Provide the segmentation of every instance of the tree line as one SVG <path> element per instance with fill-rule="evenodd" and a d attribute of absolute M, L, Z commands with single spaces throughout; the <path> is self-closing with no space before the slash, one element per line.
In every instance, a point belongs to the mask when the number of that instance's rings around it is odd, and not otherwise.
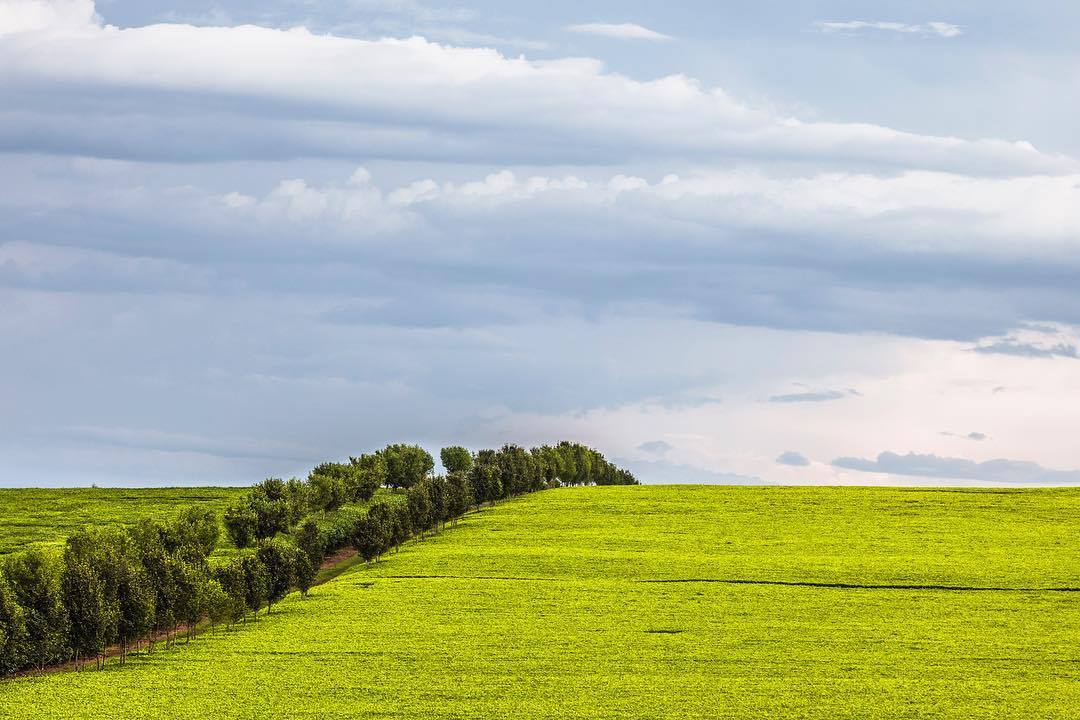
<path fill-rule="evenodd" d="M 220 525 L 214 512 L 196 506 L 183 509 L 172 522 L 146 519 L 125 528 L 87 528 L 68 537 L 62 552 L 35 547 L 0 561 L 0 676 L 73 661 L 78 669 L 90 661 L 100 668 L 110 647 L 116 648 L 121 665 L 132 651 L 154 652 L 155 643 L 173 644 L 181 631 L 192 638 L 201 623 L 230 626 L 254 618 L 295 589 L 306 595 L 326 558 L 344 550 L 353 550 L 371 563 L 410 539 L 438 531 L 473 509 L 523 494 L 560 486 L 638 484 L 632 474 L 608 462 L 599 452 L 575 442 L 527 449 L 514 445 L 473 453 L 460 446 L 443 448 L 439 456 L 446 474 L 434 475 L 434 457 L 417 445 L 393 444 L 376 452 L 316 466 L 304 480 L 267 478 L 225 509 Z M 210 563 L 222 526 L 238 553 L 224 561 Z M 380 487 L 390 491 L 375 500 Z"/>

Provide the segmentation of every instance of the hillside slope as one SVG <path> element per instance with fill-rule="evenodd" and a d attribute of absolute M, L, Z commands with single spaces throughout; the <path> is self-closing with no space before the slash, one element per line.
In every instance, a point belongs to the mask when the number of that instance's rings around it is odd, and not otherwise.
<path fill-rule="evenodd" d="M 1080 493 L 807 488 L 633 487 L 547 491 L 470 515 L 457 528 L 409 547 L 372 568 L 358 568 L 314 590 L 307 600 L 293 596 L 263 620 L 103 672 L 67 673 L 0 683 L 0 718 L 423 718 L 1072 717 L 1080 710 L 1080 595 L 1062 589 L 1080 587 Z"/>

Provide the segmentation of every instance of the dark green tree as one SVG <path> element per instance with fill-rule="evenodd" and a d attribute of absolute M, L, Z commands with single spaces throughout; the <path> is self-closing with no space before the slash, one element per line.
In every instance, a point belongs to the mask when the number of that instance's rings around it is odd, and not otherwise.
<path fill-rule="evenodd" d="M 217 517 L 211 510 L 198 506 L 190 506 L 180 512 L 175 525 L 177 532 L 179 546 L 203 558 L 209 558 L 218 543 L 220 529 Z"/>
<path fill-rule="evenodd" d="M 239 564 L 244 580 L 244 596 L 246 608 L 253 612 L 257 621 L 259 611 L 266 602 L 270 592 L 270 576 L 265 566 L 256 555 L 246 555 L 239 559 Z"/>
<path fill-rule="evenodd" d="M 496 454 L 494 450 L 481 450 L 477 454 L 474 464 L 469 473 L 469 477 L 475 500 L 475 504 L 479 506 L 485 502 L 491 503 L 497 501 L 502 495 L 502 488 Z"/>
<path fill-rule="evenodd" d="M 427 482 L 423 482 L 408 489 L 406 497 L 412 531 L 423 537 L 426 530 L 430 528 L 433 523 L 431 499 Z"/>
<path fill-rule="evenodd" d="M 365 561 L 370 562 L 379 558 L 390 546 L 392 534 L 392 517 L 388 506 L 383 502 L 375 502 L 357 522 L 354 535 L 354 547 Z"/>
<path fill-rule="evenodd" d="M 61 580 L 62 564 L 58 557 L 39 548 L 31 548 L 7 559 L 2 574 L 7 578 L 17 603 L 22 609 L 25 622 L 27 646 L 29 650 L 27 661 L 30 666 L 42 669 L 49 665 L 68 658 L 69 620 L 63 605 Z"/>
<path fill-rule="evenodd" d="M 25 613 L 16 601 L 15 594 L 6 577 L 0 574 L 0 676 L 13 673 L 26 667 L 31 650 L 28 643 Z"/>
<path fill-rule="evenodd" d="M 448 475 L 458 473 L 468 473 L 472 466 L 473 462 L 472 454 L 465 448 L 460 446 L 450 446 L 440 450 L 440 459 L 442 464 Z"/>
<path fill-rule="evenodd" d="M 235 558 L 231 561 L 213 569 L 213 575 L 224 593 L 226 600 L 223 615 L 226 622 L 230 625 L 244 618 L 247 608 L 247 581 L 244 567 L 241 558 Z"/>
<path fill-rule="evenodd" d="M 428 452 L 419 446 L 402 444 L 392 444 L 378 452 L 386 464 L 387 472 L 386 483 L 389 487 L 407 489 L 420 482 L 431 473 L 434 468 L 434 460 Z"/>
<path fill-rule="evenodd" d="M 335 475 L 323 474 L 313 471 L 308 478 L 310 504 L 313 509 L 331 512 L 341 507 L 348 499 L 348 490 L 345 479 Z"/>
<path fill-rule="evenodd" d="M 317 520 L 310 517 L 302 521 L 298 526 L 294 534 L 297 546 L 303 551 L 317 564 L 321 563 L 326 553 L 326 540 Z"/>
<path fill-rule="evenodd" d="M 282 536 L 261 542 L 257 550 L 257 557 L 264 567 L 268 577 L 267 596 L 266 594 L 267 610 L 268 614 L 274 603 L 283 599 L 296 584 L 296 566 L 298 550 L 294 543 Z"/>
<path fill-rule="evenodd" d="M 391 545 L 396 548 L 405 543 L 412 536 L 412 520 L 408 505 L 407 503 L 395 503 L 391 508 Z"/>
<path fill-rule="evenodd" d="M 310 589 L 315 583 L 318 575 L 319 565 L 309 554 L 301 549 L 298 549 L 296 554 L 294 571 L 295 575 L 295 582 L 302 595 L 306 597 Z"/>
<path fill-rule="evenodd" d="M 121 540 L 116 557 L 116 591 L 119 614 L 117 633 L 121 648 L 121 663 L 125 662 L 131 642 L 137 642 L 152 631 L 155 617 L 155 592 L 147 572 L 142 563 L 135 541 L 126 533 L 121 536 Z"/>
<path fill-rule="evenodd" d="M 447 493 L 448 515 L 455 525 L 458 518 L 468 512 L 474 501 L 474 494 L 469 482 L 469 476 L 464 472 L 456 472 L 448 475 L 446 479 L 447 487 Z"/>
<path fill-rule="evenodd" d="M 237 549 L 247 548 L 255 542 L 256 537 L 257 517 L 254 510 L 244 501 L 237 504 L 226 507 L 223 517 L 223 521 L 228 536 Z"/>
<path fill-rule="evenodd" d="M 378 488 L 386 484 L 388 476 L 387 465 L 383 456 L 378 453 L 373 453 L 350 458 L 353 471 L 350 477 L 349 492 L 352 499 L 357 502 L 367 502 L 373 497 Z"/>

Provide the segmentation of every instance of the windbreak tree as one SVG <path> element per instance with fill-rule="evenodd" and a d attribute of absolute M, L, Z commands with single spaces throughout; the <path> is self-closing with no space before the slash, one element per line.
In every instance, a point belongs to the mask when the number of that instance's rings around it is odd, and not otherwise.
<path fill-rule="evenodd" d="M 69 620 L 63 605 L 61 576 L 62 564 L 58 557 L 39 548 L 32 548 L 6 560 L 2 575 L 8 578 L 16 601 L 23 611 L 26 631 L 26 644 L 29 651 L 26 661 L 29 665 L 42 669 L 51 664 L 68 658 Z"/>
<path fill-rule="evenodd" d="M 226 506 L 223 517 L 223 522 L 228 536 L 232 543 L 239 549 L 250 547 L 255 541 L 256 537 L 257 518 L 254 510 L 243 500 L 240 504 Z"/>
<path fill-rule="evenodd" d="M 70 624 L 69 643 L 77 664 L 84 658 L 93 657 L 100 661 L 108 644 L 118 637 L 120 614 L 117 571 L 120 567 L 119 549 L 120 541 L 115 533 L 83 530 L 69 537 L 66 542 L 61 573 L 61 589 L 63 602 Z"/>
<path fill-rule="evenodd" d="M 316 519 L 309 517 L 302 521 L 295 531 L 294 536 L 297 546 L 317 564 L 321 562 L 326 553 L 326 540 Z"/>
<path fill-rule="evenodd" d="M 0 675 L 11 674 L 25 667 L 31 650 L 28 645 L 25 613 L 16 601 L 15 594 L 6 578 L 0 573 Z"/>
<path fill-rule="evenodd" d="M 417 484 L 430 474 L 434 468 L 434 460 L 428 452 L 419 446 L 402 444 L 391 444 L 379 452 L 386 464 L 387 474 L 386 483 L 389 487 L 407 489 Z"/>
<path fill-rule="evenodd" d="M 254 511 L 256 518 L 255 539 L 264 539 L 269 538 L 280 532 L 287 532 L 289 528 L 289 519 L 290 513 L 289 502 L 285 494 L 285 483 L 279 479 L 271 478 L 256 486 L 249 497 L 249 507 Z"/>
<path fill-rule="evenodd" d="M 457 518 L 465 514 L 471 508 L 474 499 L 468 476 L 465 472 L 454 472 L 446 477 L 447 489 L 448 514 L 454 524 L 456 524 Z"/>
<path fill-rule="evenodd" d="M 308 485 L 298 478 L 294 477 L 285 482 L 284 497 L 287 509 L 287 525 L 291 527 L 300 521 L 309 509 L 310 501 L 310 490 Z"/>
<path fill-rule="evenodd" d="M 331 512 L 340 508 L 348 499 L 348 492 L 345 480 L 339 476 L 312 471 L 308 478 L 308 483 L 310 503 L 313 509 Z"/>
<path fill-rule="evenodd" d="M 406 498 L 412 531 L 423 537 L 426 531 L 433 524 L 432 509 L 429 490 L 426 482 L 409 488 Z"/>
<path fill-rule="evenodd" d="M 244 597 L 246 607 L 254 613 L 256 620 L 258 619 L 258 612 L 267 601 L 270 591 L 270 578 L 266 568 L 256 555 L 246 555 L 239 560 L 239 564 L 244 580 Z"/>
<path fill-rule="evenodd" d="M 437 531 L 439 528 L 440 524 L 444 524 L 448 518 L 449 504 L 449 488 L 445 477 L 440 476 L 436 476 L 425 481 L 424 485 L 428 488 L 429 495 L 431 502 L 431 516 L 432 522 Z"/>
<path fill-rule="evenodd" d="M 212 577 L 206 583 L 204 587 L 204 597 L 203 602 L 206 615 L 210 623 L 212 633 L 218 624 L 231 621 L 232 611 L 232 601 L 218 580 Z"/>
<path fill-rule="evenodd" d="M 188 549 L 203 558 L 209 557 L 216 546 L 219 538 L 219 525 L 216 515 L 209 509 L 197 506 L 191 506 L 181 511 L 175 524 L 176 532 L 178 539 L 178 549 L 183 548 Z"/>
<path fill-rule="evenodd" d="M 442 464 L 448 475 L 458 473 L 468 473 L 472 466 L 473 462 L 472 454 L 465 448 L 460 446 L 450 446 L 440 450 L 440 459 Z"/>
<path fill-rule="evenodd" d="M 84 558 L 76 558 L 66 562 L 61 581 L 63 602 L 71 624 L 69 642 L 78 668 L 85 657 L 98 658 L 108 641 L 111 619 L 103 581 Z"/>
<path fill-rule="evenodd" d="M 511 497 L 527 492 L 538 490 L 542 484 L 541 475 L 534 457 L 519 446 L 511 444 L 507 444 L 497 452 L 496 463 L 504 497 Z"/>
<path fill-rule="evenodd" d="M 308 553 L 298 548 L 295 559 L 295 566 L 294 570 L 296 587 L 297 586 L 303 596 L 307 596 L 310 588 L 314 586 L 318 575 L 319 565 Z"/>
<path fill-rule="evenodd" d="M 119 614 L 117 632 L 121 648 L 121 663 L 125 662 L 128 649 L 133 641 L 137 642 L 152 631 L 155 617 L 155 592 L 147 572 L 142 563 L 134 540 L 126 533 L 121 537 L 121 541 L 116 557 L 117 565 L 115 575 L 117 585 L 116 590 Z"/>
<path fill-rule="evenodd" d="M 213 570 L 213 576 L 221 588 L 226 598 L 225 606 L 222 612 L 223 618 L 229 625 L 244 618 L 247 608 L 247 587 L 245 571 L 241 559 L 236 559 Z"/>
<path fill-rule="evenodd" d="M 282 537 L 278 537 L 271 540 L 265 541 L 260 544 L 257 551 L 257 558 L 265 569 L 267 577 L 267 591 L 266 596 L 267 610 L 269 614 L 273 603 L 279 601 L 284 598 L 296 583 L 296 566 L 298 550 L 293 543 Z"/>
<path fill-rule="evenodd" d="M 541 446 L 532 448 L 530 451 L 545 486 L 549 487 L 557 487 L 560 483 L 560 468 L 559 455 L 554 448 L 548 445 Z"/>
<path fill-rule="evenodd" d="M 374 496 L 377 490 L 388 482 L 388 470 L 385 458 L 380 453 L 373 453 L 349 458 L 352 468 L 348 488 L 351 499 L 355 502 L 367 502 Z"/>
<path fill-rule="evenodd" d="M 393 547 L 397 548 L 410 538 L 413 533 L 411 515 L 407 503 L 397 503 L 391 507 L 391 543 Z"/>
<path fill-rule="evenodd" d="M 356 525 L 354 537 L 354 547 L 364 560 L 368 562 L 375 560 L 390 547 L 392 532 L 392 519 L 390 510 L 386 504 L 380 502 L 372 505 L 366 514 L 359 518 Z"/>
<path fill-rule="evenodd" d="M 177 596 L 174 611 L 174 635 L 179 624 L 184 624 L 186 628 L 186 634 L 190 639 L 195 625 L 201 617 L 204 609 L 203 602 L 205 595 L 203 587 L 208 580 L 208 574 L 195 564 L 182 559 L 177 559 L 173 566 L 174 575 L 177 591 Z"/>
<path fill-rule="evenodd" d="M 472 488 L 477 507 L 485 502 L 494 502 L 502 496 L 502 490 L 495 450 L 480 450 L 477 455 L 469 474 L 470 484 Z"/>

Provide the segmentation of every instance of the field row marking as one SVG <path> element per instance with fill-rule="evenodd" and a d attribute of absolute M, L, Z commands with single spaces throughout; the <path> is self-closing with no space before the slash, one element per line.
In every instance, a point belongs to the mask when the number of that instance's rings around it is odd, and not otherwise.
<path fill-rule="evenodd" d="M 929 584 L 865 584 L 834 582 L 793 581 L 734 579 L 693 578 L 689 579 L 639 579 L 632 582 L 657 584 L 672 583 L 711 583 L 737 585 L 758 585 L 836 589 L 898 590 L 917 591 L 923 590 L 932 591 L 981 592 L 1054 592 L 1063 593 L 1080 592 L 1079 587 L 1007 587 L 985 586 L 964 586 Z"/>

